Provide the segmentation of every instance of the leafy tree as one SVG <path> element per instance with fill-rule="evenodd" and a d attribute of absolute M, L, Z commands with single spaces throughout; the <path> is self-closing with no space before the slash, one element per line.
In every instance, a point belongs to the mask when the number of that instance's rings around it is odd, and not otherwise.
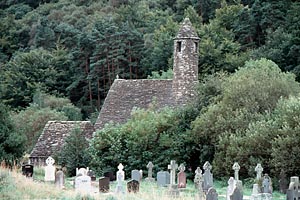
<path fill-rule="evenodd" d="M 24 151 L 24 146 L 25 138 L 23 134 L 17 132 L 17 131 L 10 116 L 8 108 L 1 102 L 0 103 L 0 160 L 12 165 L 15 161 L 23 155 Z"/>
<path fill-rule="evenodd" d="M 89 155 L 87 151 L 89 144 L 84 135 L 79 127 L 76 127 L 65 140 L 65 143 L 58 157 L 58 163 L 66 167 L 69 175 L 73 177 L 76 173 L 76 168 L 85 167 L 87 167 L 90 161 L 90 159 Z"/>

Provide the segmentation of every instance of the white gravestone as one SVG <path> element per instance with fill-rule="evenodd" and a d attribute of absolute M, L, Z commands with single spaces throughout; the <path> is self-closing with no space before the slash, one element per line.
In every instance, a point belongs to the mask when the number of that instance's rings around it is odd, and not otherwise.
<path fill-rule="evenodd" d="M 257 174 L 256 179 L 259 180 L 263 177 L 262 176 L 263 169 L 261 165 L 262 164 L 257 164 L 257 167 L 256 165 L 255 170 Z"/>
<path fill-rule="evenodd" d="M 85 193 L 87 194 L 91 192 L 91 177 L 86 175 L 81 175 L 83 176 L 78 176 L 75 178 L 75 182 L 74 187 L 75 185 L 75 190 L 81 192 L 81 193 Z"/>
<path fill-rule="evenodd" d="M 206 193 L 207 192 L 209 188 L 213 187 L 213 176 L 211 172 L 212 167 L 210 163 L 208 161 L 206 162 L 205 163 L 203 167 L 204 171 L 203 178 L 204 176 L 203 189 Z"/>
<path fill-rule="evenodd" d="M 177 165 L 175 160 L 171 160 L 171 162 L 169 166 L 168 164 L 168 169 L 170 169 L 170 185 L 174 185 L 177 183 L 175 182 L 176 176 L 176 170 L 178 167 L 178 165 Z"/>
<path fill-rule="evenodd" d="M 54 165 L 55 161 L 52 157 L 48 157 L 46 160 L 46 164 L 47 166 L 45 168 L 45 175 L 44 180 L 47 181 L 55 181 L 55 167 Z"/>
<path fill-rule="evenodd" d="M 60 170 L 56 172 L 55 177 L 55 184 L 57 187 L 62 189 L 63 187 L 64 189 L 65 177 L 63 171 Z"/>
<path fill-rule="evenodd" d="M 116 175 L 117 179 L 117 183 L 116 190 L 115 192 L 118 193 L 125 193 L 123 184 L 124 178 L 124 173 L 123 168 L 124 168 L 122 164 L 120 163 L 118 167 L 119 171 L 118 170 Z"/>
<path fill-rule="evenodd" d="M 234 177 L 236 181 L 239 180 L 239 173 L 240 167 L 238 163 L 236 162 L 235 162 L 232 168 L 234 171 Z"/>
<path fill-rule="evenodd" d="M 141 181 L 141 174 L 139 170 L 132 170 L 131 173 L 131 179 L 134 180 L 135 180 L 139 182 Z"/>
<path fill-rule="evenodd" d="M 86 176 L 89 170 L 88 166 L 85 170 L 85 168 L 79 168 L 81 169 L 76 168 L 76 176 L 78 176 L 80 174 Z"/>
<path fill-rule="evenodd" d="M 233 192 L 235 187 L 235 181 L 233 177 L 229 177 L 231 178 L 228 180 L 228 185 L 227 189 L 226 200 L 230 200 L 230 196 Z"/>

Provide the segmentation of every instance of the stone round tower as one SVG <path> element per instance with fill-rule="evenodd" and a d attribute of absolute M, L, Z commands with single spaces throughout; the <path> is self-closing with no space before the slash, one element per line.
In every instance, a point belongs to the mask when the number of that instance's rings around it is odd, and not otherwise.
<path fill-rule="evenodd" d="M 196 95 L 195 87 L 198 82 L 198 48 L 199 38 L 190 21 L 188 18 L 185 18 L 181 26 L 177 35 L 174 39 L 173 72 L 174 74 L 172 87 L 173 91 L 173 95 L 177 104 L 185 104 Z"/>

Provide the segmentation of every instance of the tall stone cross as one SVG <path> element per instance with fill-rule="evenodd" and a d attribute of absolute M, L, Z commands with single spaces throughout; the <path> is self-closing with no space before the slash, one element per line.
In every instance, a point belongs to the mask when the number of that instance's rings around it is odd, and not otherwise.
<path fill-rule="evenodd" d="M 209 188 L 213 187 L 213 176 L 211 172 L 212 167 L 210 163 L 207 160 L 203 166 L 204 172 L 203 176 L 204 180 L 203 187 L 203 189 L 206 193 L 209 189 Z"/>
<path fill-rule="evenodd" d="M 235 162 L 232 168 L 234 171 L 234 177 L 236 181 L 239 180 L 239 175 L 240 165 L 236 162 Z"/>
<path fill-rule="evenodd" d="M 50 156 L 46 159 L 46 163 L 48 167 L 49 165 L 52 166 L 55 162 L 55 160 Z"/>
<path fill-rule="evenodd" d="M 200 167 L 197 167 L 196 171 L 195 169 L 195 174 L 194 181 L 196 188 L 197 186 L 199 198 L 197 198 L 201 200 L 204 199 L 204 194 L 202 186 L 204 181 L 203 174 L 202 176 L 202 171 Z"/>
<path fill-rule="evenodd" d="M 175 160 L 171 160 L 170 165 L 168 165 L 168 169 L 170 169 L 170 185 L 175 185 L 176 183 L 175 184 L 176 174 L 176 170 L 178 167 L 178 163 L 177 165 Z"/>
<path fill-rule="evenodd" d="M 124 181 L 125 179 L 125 175 L 124 170 L 123 172 L 124 167 L 121 162 L 120 164 L 119 162 L 118 169 L 119 171 L 117 173 L 117 180 L 119 176 L 120 180 L 120 181 Z"/>
<path fill-rule="evenodd" d="M 152 171 L 154 166 L 152 162 L 150 162 L 147 164 L 148 172 L 148 178 L 152 179 L 152 177 L 153 171 Z"/>
<path fill-rule="evenodd" d="M 258 166 L 255 167 L 255 170 L 257 173 L 256 179 L 259 180 L 263 177 L 262 176 L 263 169 L 260 163 L 256 165 Z"/>

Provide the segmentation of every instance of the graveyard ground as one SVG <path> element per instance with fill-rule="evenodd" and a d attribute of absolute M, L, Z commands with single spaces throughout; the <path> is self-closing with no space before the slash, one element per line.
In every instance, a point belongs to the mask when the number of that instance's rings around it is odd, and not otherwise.
<path fill-rule="evenodd" d="M 152 200 L 156 199 L 163 200 L 175 199 L 167 195 L 167 188 L 159 187 L 154 183 L 148 183 L 144 181 L 141 184 L 139 193 L 135 194 L 130 194 L 126 193 L 123 195 L 118 195 L 114 194 L 116 183 L 111 183 L 110 188 L 111 193 L 99 194 L 97 182 L 93 182 L 93 191 L 87 196 L 83 194 L 79 194 L 73 189 L 72 182 L 75 177 L 66 178 L 65 189 L 62 190 L 55 187 L 53 183 L 44 183 L 43 179 L 44 177 L 44 172 L 43 168 L 36 168 L 34 174 L 33 179 L 24 177 L 19 170 L 13 170 L 11 171 L 3 167 L 0 167 L 0 199 L 62 199 L 66 200 L 73 199 L 90 199 L 113 200 L 121 199 L 132 200 Z M 195 200 L 195 190 L 192 182 L 188 182 L 186 189 L 180 193 L 178 200 Z M 225 200 L 226 191 L 227 185 L 226 181 L 215 181 L 214 184 L 219 195 L 219 200 Z M 273 192 L 273 200 L 281 200 L 285 199 L 285 195 L 275 192 Z M 250 184 L 246 184 L 244 190 L 245 200 L 251 193 L 251 189 Z"/>

